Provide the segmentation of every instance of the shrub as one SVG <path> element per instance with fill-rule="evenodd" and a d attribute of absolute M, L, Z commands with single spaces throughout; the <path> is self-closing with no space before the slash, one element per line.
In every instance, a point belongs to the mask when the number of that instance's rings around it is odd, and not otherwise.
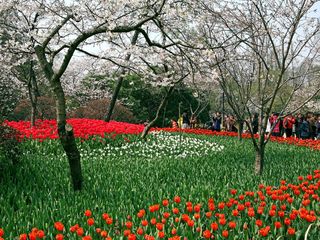
<path fill-rule="evenodd" d="M 0 169 L 5 167 L 8 166 L 15 166 L 19 161 L 19 157 L 21 153 L 21 150 L 18 138 L 18 132 L 14 129 L 2 123 L 0 125 Z"/>
<path fill-rule="evenodd" d="M 42 96 L 38 98 L 37 111 L 37 118 L 40 119 L 56 119 L 55 101 L 52 97 Z M 14 110 L 14 115 L 16 120 L 30 120 L 31 112 L 31 107 L 30 100 L 28 99 L 22 99 Z"/>
<path fill-rule="evenodd" d="M 107 112 L 110 103 L 110 99 L 104 98 L 102 99 L 98 99 L 90 101 L 84 106 L 78 108 L 70 113 L 69 116 L 71 118 L 80 118 L 99 119 L 103 119 Z M 135 122 L 137 121 L 135 117 L 131 111 L 120 103 L 116 103 L 113 113 L 111 117 L 112 120 L 123 122 Z"/>

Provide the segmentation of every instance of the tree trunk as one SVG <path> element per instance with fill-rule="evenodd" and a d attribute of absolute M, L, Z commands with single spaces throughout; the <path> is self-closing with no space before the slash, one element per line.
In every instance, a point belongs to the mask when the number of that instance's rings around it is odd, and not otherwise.
<path fill-rule="evenodd" d="M 37 98 L 34 94 L 31 81 L 28 84 L 28 93 L 31 106 L 31 114 L 30 119 L 31 127 L 34 127 L 35 125 L 36 116 L 37 112 L 36 106 L 37 102 Z"/>
<path fill-rule="evenodd" d="M 160 104 L 157 110 L 155 118 L 146 126 L 145 127 L 141 135 L 141 138 L 144 139 L 145 139 L 149 131 L 154 124 L 157 120 L 159 118 L 160 112 L 166 104 L 170 95 L 172 92 L 174 88 L 174 84 L 172 87 L 171 85 L 168 91 L 163 99 Z"/>
<path fill-rule="evenodd" d="M 141 135 L 141 138 L 144 139 L 145 139 L 152 126 L 153 126 L 155 122 L 158 118 L 160 116 L 156 116 L 151 122 L 146 125 Z"/>
<path fill-rule="evenodd" d="M 82 175 L 80 158 L 80 154 L 77 148 L 72 127 L 66 123 L 66 104 L 64 92 L 61 84 L 60 79 L 54 72 L 51 65 L 49 63 L 46 58 L 45 51 L 43 47 L 38 44 L 35 49 L 39 61 L 42 67 L 44 73 L 46 77 L 50 83 L 50 87 L 54 94 L 56 103 L 56 109 L 57 121 L 58 133 L 60 141 L 66 153 L 68 159 L 72 182 L 74 191 L 82 189 L 82 182 L 83 180 Z M 68 63 L 67 61 L 62 64 L 67 65 Z"/>
<path fill-rule="evenodd" d="M 120 77 L 118 79 L 116 87 L 114 91 L 107 111 L 107 115 L 106 115 L 104 120 L 107 122 L 108 122 L 112 119 L 111 118 L 115 104 L 119 94 L 124 78 L 123 76 L 125 73 L 126 72 L 124 68 L 123 67 L 120 73 Z M 131 44 L 134 45 L 136 44 L 138 38 L 139 32 L 137 31 L 135 31 L 134 35 L 131 41 Z M 125 60 L 128 61 L 130 60 L 131 54 L 127 54 Z"/>
<path fill-rule="evenodd" d="M 36 105 L 36 101 L 31 101 L 31 127 L 34 127 L 35 125 L 36 118 L 37 112 Z"/>
<path fill-rule="evenodd" d="M 241 141 L 242 141 L 242 137 L 243 127 L 243 123 L 244 125 L 243 121 L 241 121 L 239 122 L 238 133 L 238 140 Z"/>
<path fill-rule="evenodd" d="M 119 94 L 123 81 L 124 77 L 122 75 L 126 72 L 123 70 L 121 71 L 121 75 L 118 79 L 117 84 L 112 96 L 108 109 L 107 114 L 105 117 L 105 121 L 108 122 L 112 119 L 111 118 L 115 104 Z"/>
<path fill-rule="evenodd" d="M 37 115 L 37 102 L 39 95 L 39 93 L 37 84 L 36 77 L 33 67 L 33 61 L 30 62 L 29 76 L 28 89 L 29 97 L 31 105 L 31 115 L 30 117 L 31 127 L 35 126 L 35 123 Z"/>
<path fill-rule="evenodd" d="M 255 174 L 257 175 L 261 175 L 263 171 L 264 159 L 264 152 L 263 152 L 260 150 L 256 150 L 255 163 Z"/>
<path fill-rule="evenodd" d="M 60 82 L 51 83 L 54 91 L 56 100 L 57 120 L 59 138 L 62 145 L 66 153 L 68 159 L 71 176 L 73 187 L 75 191 L 82 189 L 82 182 L 83 182 L 81 166 L 80 158 L 80 154 L 77 147 L 73 131 L 72 126 L 66 123 L 66 113 L 65 98 L 63 90 Z"/>
<path fill-rule="evenodd" d="M 37 104 L 38 100 L 38 95 L 39 97 L 37 89 L 36 89 L 33 87 L 32 87 L 30 99 L 31 99 L 31 127 L 35 126 L 35 122 L 37 117 L 38 111 L 37 112 L 38 102 Z"/>
<path fill-rule="evenodd" d="M 73 130 L 71 125 L 67 124 L 66 124 L 63 129 L 63 125 L 62 124 L 58 131 L 61 143 L 67 155 L 71 176 L 74 191 L 81 190 L 82 188 L 82 182 L 83 182 L 81 166 L 80 158 L 80 154 L 77 148 L 74 136 Z"/>
<path fill-rule="evenodd" d="M 166 111 L 167 105 L 165 105 L 163 114 L 162 127 L 163 129 L 165 125 L 165 123 Z"/>
<path fill-rule="evenodd" d="M 264 164 L 265 145 L 264 140 L 264 136 L 260 136 L 259 139 L 259 147 L 254 149 L 256 150 L 255 160 L 255 174 L 258 175 L 262 175 Z"/>

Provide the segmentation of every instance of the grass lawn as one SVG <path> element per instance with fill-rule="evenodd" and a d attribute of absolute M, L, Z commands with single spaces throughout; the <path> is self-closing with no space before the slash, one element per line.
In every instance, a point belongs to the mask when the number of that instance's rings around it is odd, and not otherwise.
<path fill-rule="evenodd" d="M 135 216 L 140 209 L 147 209 L 151 204 L 160 203 L 164 199 L 172 199 L 178 195 L 184 202 L 189 201 L 206 204 L 209 198 L 214 198 L 215 202 L 226 201 L 231 197 L 229 190 L 234 188 L 240 193 L 247 191 L 257 191 L 259 184 L 274 186 L 280 186 L 280 180 L 286 180 L 290 183 L 297 183 L 299 175 L 305 176 L 320 168 L 320 151 L 312 150 L 308 148 L 270 142 L 267 147 L 266 152 L 265 167 L 263 175 L 258 177 L 253 174 L 254 153 L 251 140 L 244 140 L 241 144 L 236 138 L 215 136 L 183 135 L 181 144 L 179 134 L 169 134 L 161 138 L 153 137 L 147 142 L 138 142 L 134 136 L 127 136 L 125 142 L 121 136 L 113 141 L 87 140 L 78 144 L 82 157 L 82 164 L 84 179 L 84 189 L 80 192 L 73 192 L 70 185 L 68 163 L 57 140 L 46 140 L 42 142 L 30 140 L 23 143 L 23 154 L 20 165 L 14 170 L 2 169 L 0 179 L 1 188 L 0 195 L 0 225 L 6 232 L 6 239 L 13 239 L 23 233 L 27 233 L 34 227 L 41 229 L 53 229 L 54 222 L 59 221 L 63 222 L 67 229 L 77 223 L 85 223 L 84 211 L 89 208 L 94 214 L 99 216 L 106 212 L 119 221 L 120 227 L 126 220 L 127 215 Z M 319 233 L 310 231 L 310 239 L 318 239 Z M 166 142 L 177 145 L 172 151 L 166 146 Z M 96 217 L 96 224 L 101 226 L 103 221 L 100 217 Z M 315 210 L 319 220 L 319 201 Z M 55 232 L 49 232 L 49 239 L 53 239 Z M 67 239 L 73 239 L 70 235 Z M 198 156 L 197 152 L 203 153 Z M 139 221 L 134 218 L 133 222 Z M 209 145 L 214 143 L 218 145 Z"/>

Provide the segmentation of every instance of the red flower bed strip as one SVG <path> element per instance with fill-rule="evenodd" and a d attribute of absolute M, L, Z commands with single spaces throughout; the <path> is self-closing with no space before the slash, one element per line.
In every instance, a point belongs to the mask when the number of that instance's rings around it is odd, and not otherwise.
<path fill-rule="evenodd" d="M 109 134 L 140 134 L 143 130 L 144 126 L 141 124 L 133 124 L 122 122 L 116 122 L 114 121 L 106 122 L 102 120 L 86 119 L 68 119 L 67 123 L 73 126 L 75 137 L 84 139 L 88 139 L 91 136 L 99 136 L 104 137 Z M 13 121 L 6 121 L 5 123 L 9 126 L 17 130 L 21 133 L 20 138 L 47 139 L 57 139 L 58 137 L 56 120 L 38 120 L 35 127 L 30 128 L 30 121 L 21 121 L 17 122 Z M 218 136 L 238 137 L 236 132 L 215 132 L 205 129 L 190 129 L 168 128 L 153 128 L 152 131 L 159 131 L 161 130 L 169 132 L 181 132 L 194 134 Z M 271 141 L 275 142 L 307 147 L 317 150 L 320 150 L 320 140 L 304 140 L 291 137 L 290 138 L 276 137 L 271 136 Z M 246 139 L 251 138 L 251 134 L 242 134 L 242 137 Z M 258 138 L 258 135 L 254 136 Z"/>
<path fill-rule="evenodd" d="M 138 134 L 142 132 L 144 127 L 142 124 L 133 124 L 122 122 L 116 122 L 114 121 L 106 122 L 102 120 L 86 119 L 68 119 L 67 122 L 69 124 L 73 127 L 74 131 L 75 137 L 80 138 L 87 139 L 91 136 L 98 136 L 105 137 L 106 134 Z M 57 124 L 56 120 L 38 120 L 35 127 L 30 128 L 30 121 L 21 121 L 17 122 L 13 121 L 6 121 L 5 123 L 9 126 L 17 130 L 21 133 L 20 138 L 45 139 L 58 139 Z"/>

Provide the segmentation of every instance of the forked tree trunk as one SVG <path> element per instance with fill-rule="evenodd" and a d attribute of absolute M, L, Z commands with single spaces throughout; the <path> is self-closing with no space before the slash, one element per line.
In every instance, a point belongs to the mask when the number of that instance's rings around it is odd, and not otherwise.
<path fill-rule="evenodd" d="M 107 122 L 108 122 L 112 119 L 111 118 L 114 108 L 115 105 L 124 79 L 123 75 L 124 75 L 126 71 L 123 67 L 120 73 L 120 77 L 118 79 L 116 87 L 114 91 L 107 111 L 107 115 L 106 115 L 104 120 Z M 136 31 L 131 41 L 131 44 L 134 45 L 136 44 L 138 37 L 139 33 L 140 32 Z M 131 56 L 131 54 L 127 54 L 125 61 L 129 61 Z"/>
<path fill-rule="evenodd" d="M 80 158 L 80 154 L 77 148 L 72 127 L 66 123 L 66 104 L 64 92 L 59 78 L 55 76 L 54 72 L 51 65 L 47 61 L 44 48 L 38 44 L 35 49 L 39 61 L 43 69 L 44 74 L 50 83 L 50 87 L 54 94 L 56 103 L 56 109 L 57 121 L 58 133 L 60 141 L 67 156 L 70 170 L 73 187 L 74 191 L 82 189 L 82 182 L 83 180 L 82 175 Z"/>
<path fill-rule="evenodd" d="M 158 119 L 161 111 L 167 103 L 168 99 L 174 88 L 174 86 L 170 86 L 170 87 L 165 96 L 161 102 L 157 110 L 155 118 L 146 126 L 145 127 L 141 135 L 141 138 L 144 139 L 145 139 L 149 131 L 154 124 Z"/>
<path fill-rule="evenodd" d="M 58 80 L 57 82 L 51 82 L 51 86 L 54 91 L 56 101 L 57 121 L 59 138 L 64 150 L 65 150 L 68 160 L 71 176 L 73 187 L 75 191 L 82 189 L 82 184 L 83 180 L 82 175 L 80 158 L 80 154 L 77 147 L 73 131 L 72 126 L 66 123 L 66 117 L 65 96 L 61 84 Z"/>

